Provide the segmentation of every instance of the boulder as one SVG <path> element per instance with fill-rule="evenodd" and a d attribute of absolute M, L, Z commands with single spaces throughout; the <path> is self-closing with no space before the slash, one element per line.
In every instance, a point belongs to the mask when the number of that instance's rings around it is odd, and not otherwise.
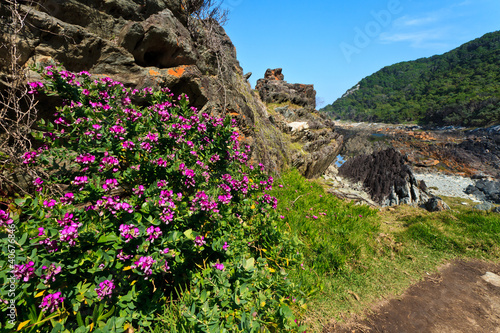
<path fill-rule="evenodd" d="M 480 200 L 500 204 L 500 181 L 493 181 L 485 179 L 478 179 L 475 185 L 470 185 L 466 188 L 465 192 L 468 194 L 472 194 L 476 196 Z"/>
<path fill-rule="evenodd" d="M 485 202 L 474 206 L 473 208 L 476 210 L 485 211 L 490 211 L 494 209 L 496 207 L 492 204 L 487 202 Z"/>
<path fill-rule="evenodd" d="M 265 74 L 264 78 L 258 80 L 255 88 L 258 92 L 263 102 L 268 103 L 281 103 L 288 102 L 308 108 L 315 109 L 316 105 L 316 92 L 313 85 L 301 84 L 290 84 L 284 81 L 284 76 L 280 67 L 276 69 L 268 69 Z"/>
<path fill-rule="evenodd" d="M 428 211 L 433 212 L 448 210 L 450 210 L 450 208 L 441 198 L 437 197 L 433 197 L 423 204 L 423 205 Z"/>
<path fill-rule="evenodd" d="M 371 196 L 373 200 L 382 206 L 393 206 L 401 204 L 418 205 L 426 203 L 431 196 L 426 191 L 425 187 L 418 183 L 407 163 L 407 159 L 393 148 L 381 151 L 368 155 L 361 155 L 347 160 L 339 169 L 339 175 L 348 179 L 354 183 L 361 182 L 366 190 Z"/>

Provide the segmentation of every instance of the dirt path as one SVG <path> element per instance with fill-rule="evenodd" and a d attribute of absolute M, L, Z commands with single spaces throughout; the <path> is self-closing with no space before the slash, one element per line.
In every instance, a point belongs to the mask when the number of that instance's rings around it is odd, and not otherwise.
<path fill-rule="evenodd" d="M 497 276 L 489 274 L 494 279 L 487 282 L 483 277 L 488 272 L 500 275 L 500 264 L 492 264 L 479 261 L 456 261 L 443 267 L 438 274 L 430 276 L 423 281 L 411 287 L 399 298 L 388 301 L 372 310 L 365 319 L 344 324 L 335 324 L 324 329 L 323 333 L 379 332 L 390 333 L 453 333 L 457 332 L 478 333 L 494 332 L 500 333 L 500 279 L 494 280 Z"/>

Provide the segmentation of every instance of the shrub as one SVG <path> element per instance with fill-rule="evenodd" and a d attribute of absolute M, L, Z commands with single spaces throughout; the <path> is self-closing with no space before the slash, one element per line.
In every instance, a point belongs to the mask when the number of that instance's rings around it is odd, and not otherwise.
<path fill-rule="evenodd" d="M 11 282 L 15 281 L 15 303 L 19 327 L 29 331 L 48 331 L 51 326 L 57 331 L 86 332 L 120 332 L 132 327 L 140 331 L 158 325 L 158 317 L 163 307 L 175 308 L 178 314 L 168 324 L 171 331 L 207 332 L 266 331 L 295 331 L 298 327 L 295 316 L 303 303 L 301 293 L 286 278 L 286 268 L 302 260 L 296 248 L 299 242 L 280 228 L 275 211 L 277 200 L 265 192 L 272 189 L 273 179 L 248 163 L 250 147 L 239 147 L 239 135 L 230 119 L 217 118 L 190 108 L 187 96 L 174 97 L 167 88 L 132 90 L 107 77 L 94 79 L 86 72 L 75 74 L 51 66 L 39 71 L 45 81 L 32 83 L 33 94 L 40 90 L 63 98 L 65 104 L 58 108 L 53 122 L 41 121 L 42 131 L 35 135 L 46 144 L 24 155 L 25 162 L 47 175 L 32 181 L 37 194 L 17 200 L 2 216 L 1 228 L 3 253 L 15 252 L 15 256 L 0 260 L 2 287 L 2 312 L 9 314 Z M 5 329 L 14 327 L 14 321 L 3 316 Z"/>

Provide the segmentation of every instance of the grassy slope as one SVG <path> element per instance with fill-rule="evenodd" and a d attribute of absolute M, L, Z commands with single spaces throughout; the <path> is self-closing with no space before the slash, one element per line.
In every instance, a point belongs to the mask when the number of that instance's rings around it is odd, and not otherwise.
<path fill-rule="evenodd" d="M 291 274 L 291 278 L 300 283 L 308 290 L 315 290 L 311 297 L 308 310 L 303 320 L 313 332 L 320 332 L 323 325 L 333 320 L 339 320 L 353 313 L 358 313 L 376 301 L 399 294 L 411 284 L 419 280 L 445 262 L 454 258 L 479 258 L 496 261 L 500 252 L 500 219 L 498 215 L 471 211 L 463 208 L 460 201 L 450 198 L 446 199 L 454 210 L 450 212 L 430 213 L 417 208 L 401 206 L 393 210 L 376 211 L 363 206 L 356 206 L 337 199 L 325 192 L 320 182 L 304 180 L 295 170 L 281 176 L 276 182 L 284 187 L 276 186 L 273 194 L 279 198 L 279 211 L 284 216 L 283 223 L 299 235 L 304 244 L 303 249 L 306 260 L 304 268 Z"/>

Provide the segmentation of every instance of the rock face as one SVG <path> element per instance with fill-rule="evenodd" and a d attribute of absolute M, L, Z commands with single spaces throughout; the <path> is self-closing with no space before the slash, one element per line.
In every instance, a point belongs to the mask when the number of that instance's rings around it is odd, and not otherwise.
<path fill-rule="evenodd" d="M 468 194 L 472 194 L 482 201 L 486 201 L 495 203 L 500 204 L 500 181 L 494 181 L 483 179 L 477 180 L 475 185 L 471 185 L 467 187 L 465 192 Z"/>
<path fill-rule="evenodd" d="M 408 165 L 405 157 L 395 150 L 391 148 L 386 150 L 377 152 L 370 155 L 361 155 L 346 161 L 339 169 L 339 175 L 349 179 L 354 183 L 361 182 L 372 198 L 376 202 L 382 206 L 393 206 L 401 204 L 418 205 L 424 204 L 429 200 L 430 196 L 426 191 L 424 184 L 420 185 L 415 178 L 412 171 Z M 431 206 L 438 206 L 438 202 L 437 204 Z"/>
<path fill-rule="evenodd" d="M 450 210 L 450 208 L 441 198 L 437 197 L 433 197 L 428 200 L 428 201 L 424 203 L 424 206 L 428 211 L 433 212 L 448 210 Z"/>
<path fill-rule="evenodd" d="M 313 85 L 299 84 L 290 84 L 284 81 L 284 76 L 280 67 L 276 69 L 268 69 L 265 74 L 264 78 L 257 81 L 256 88 L 263 102 L 268 103 L 277 103 L 290 102 L 296 105 L 312 109 L 315 109 L 316 105 L 316 92 Z"/>
<path fill-rule="evenodd" d="M 335 160 L 341 148 L 344 138 L 335 130 L 334 123 L 314 110 L 316 93 L 312 85 L 290 84 L 283 81 L 284 77 L 281 68 L 276 69 L 268 69 L 265 74 L 265 78 L 257 81 L 257 88 L 262 99 L 267 103 L 274 103 L 282 106 L 269 108 L 270 121 L 291 138 L 291 164 L 297 168 L 306 178 L 313 178 L 322 175 Z"/>
<path fill-rule="evenodd" d="M 22 57 L 18 61 L 19 66 L 60 64 L 69 71 L 87 71 L 92 74 L 105 75 L 122 82 L 127 86 L 139 89 L 149 86 L 167 85 L 175 94 L 187 93 L 192 104 L 199 109 L 214 114 L 229 114 L 237 120 L 244 141 L 253 147 L 253 159 L 263 163 L 270 169 L 278 171 L 289 157 L 280 131 L 270 123 L 265 105 L 251 89 L 236 58 L 236 50 L 222 27 L 212 22 L 194 20 L 184 11 L 180 0 L 39 0 L 33 8 L 20 1 L 19 11 L 26 17 L 25 27 L 13 37 Z M 9 42 L 9 37 L 13 32 L 9 5 L 0 2 L 0 45 Z M 9 87 L 10 59 L 7 48 L 0 48 L 0 90 Z M 47 116 L 53 114 L 53 103 L 45 102 L 39 104 L 41 116 Z M 254 130 L 257 125 L 266 128 L 266 136 Z M 205 28 L 210 23 L 210 29 Z"/>

